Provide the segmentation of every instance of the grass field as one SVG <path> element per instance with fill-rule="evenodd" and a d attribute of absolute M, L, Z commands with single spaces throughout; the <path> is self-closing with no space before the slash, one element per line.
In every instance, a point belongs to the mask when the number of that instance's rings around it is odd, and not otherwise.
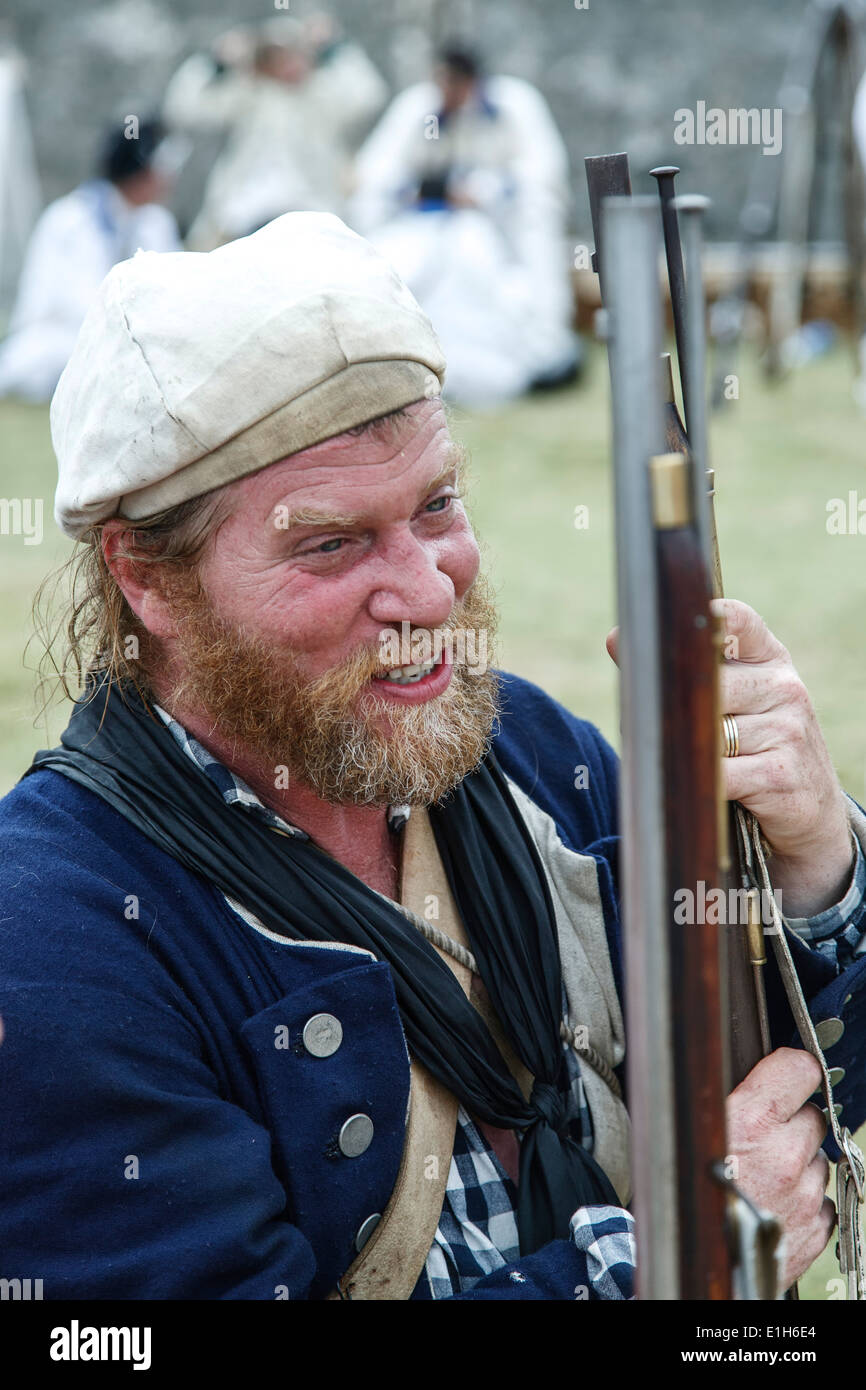
<path fill-rule="evenodd" d="M 861 652 L 866 596 L 866 536 L 828 534 L 828 501 L 866 495 L 866 423 L 851 401 L 851 362 L 839 349 L 772 389 L 764 383 L 752 358 L 740 363 L 740 396 L 712 421 L 711 453 L 717 473 L 717 514 L 727 593 L 753 604 L 789 649 L 815 701 L 843 785 L 859 800 L 866 798 L 866 663 Z M 493 416 L 454 410 L 454 430 L 469 445 L 472 461 L 472 506 L 502 607 L 501 664 L 541 684 L 576 712 L 596 722 L 611 741 L 618 742 L 615 669 L 604 651 L 604 636 L 615 620 L 607 379 L 603 355 L 593 352 L 587 379 L 579 388 L 523 401 Z M 55 470 L 45 410 L 0 402 L 2 496 L 44 499 L 44 540 L 27 546 L 22 536 L 0 535 L 0 793 L 8 789 L 25 768 L 34 749 L 54 742 L 65 720 L 62 708 L 38 729 L 33 725 L 33 675 L 22 663 L 33 593 L 42 577 L 68 555 L 70 546 L 51 521 Z M 804 1296 L 822 1298 L 835 1267 L 829 1252 L 815 1265 L 801 1288 Z M 578 504 L 589 508 L 589 526 L 577 531 L 573 518 Z"/>

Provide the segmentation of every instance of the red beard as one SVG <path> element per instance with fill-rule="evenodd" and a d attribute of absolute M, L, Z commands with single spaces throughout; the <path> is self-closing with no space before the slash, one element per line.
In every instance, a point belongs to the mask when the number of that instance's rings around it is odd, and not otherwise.
<path fill-rule="evenodd" d="M 433 804 L 455 787 L 485 757 L 498 711 L 498 679 L 492 672 L 455 663 L 451 680 L 444 693 L 422 704 L 400 705 L 377 694 L 369 681 L 383 669 L 378 649 L 361 648 L 344 662 L 312 680 L 302 674 L 291 648 L 247 636 L 242 628 L 218 617 L 196 576 L 185 575 L 166 595 L 178 628 L 184 673 L 159 701 L 182 720 L 183 710 L 202 711 L 224 743 L 232 744 L 236 758 L 252 756 L 277 770 L 283 768 L 327 803 L 356 805 Z M 484 651 L 495 635 L 496 615 L 485 580 L 479 577 L 439 632 L 477 633 L 456 650 Z"/>

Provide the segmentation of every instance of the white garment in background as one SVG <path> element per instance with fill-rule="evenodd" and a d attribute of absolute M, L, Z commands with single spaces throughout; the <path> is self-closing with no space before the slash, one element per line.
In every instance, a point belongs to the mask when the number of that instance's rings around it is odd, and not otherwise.
<path fill-rule="evenodd" d="M 864 172 L 866 175 L 866 74 L 864 74 L 857 88 L 852 109 L 852 132 Z M 852 386 L 854 398 L 862 411 L 866 414 L 866 333 L 861 338 L 859 346 L 859 359 L 860 371 Z"/>
<path fill-rule="evenodd" d="M 864 170 L 866 172 L 866 73 L 860 82 L 855 95 L 852 112 L 852 125 L 854 138 Z"/>
<path fill-rule="evenodd" d="M 39 218 L 29 243 L 7 338 L 0 345 L 0 395 L 17 395 L 33 401 L 49 400 L 74 346 L 85 314 L 101 282 L 116 263 L 132 257 L 139 248 L 158 252 L 182 250 L 173 214 L 160 205 L 130 206 L 111 182 L 93 179 L 48 206 Z"/>
<path fill-rule="evenodd" d="M 23 59 L 15 50 L 0 52 L 0 324 L 12 306 L 16 283 L 22 266 L 28 240 L 41 208 L 42 200 L 23 85 L 26 68 Z"/>
<path fill-rule="evenodd" d="M 202 208 L 189 233 L 188 246 L 195 250 L 210 250 L 227 241 L 247 234 L 275 217 L 290 211 L 326 211 L 342 214 L 347 190 L 351 140 L 357 128 L 376 114 L 387 97 L 385 81 L 359 47 L 343 43 L 301 83 L 292 85 L 258 74 L 236 70 L 218 71 L 211 57 L 196 53 L 184 62 L 169 84 L 163 104 L 163 118 L 170 127 L 191 131 L 228 129 L 228 138 L 208 178 Z"/>
<path fill-rule="evenodd" d="M 536 89 L 521 79 L 498 75 L 482 82 L 477 98 L 446 119 L 440 114 L 441 94 L 434 83 L 417 84 L 396 98 L 360 151 L 356 165 L 356 192 L 351 209 L 351 223 L 389 256 L 431 318 L 449 361 L 445 388 L 451 396 L 482 403 L 520 394 L 533 380 L 565 370 L 575 359 L 570 261 L 566 232 L 569 190 L 567 153 L 547 104 Z M 415 209 L 415 198 L 421 181 L 449 175 L 451 188 L 470 194 L 476 205 L 473 211 L 451 210 L 441 215 Z"/>
<path fill-rule="evenodd" d="M 495 406 L 522 394 L 532 381 L 534 363 L 524 349 L 522 327 L 533 312 L 531 285 L 521 267 L 510 264 L 503 240 L 489 218 L 476 211 L 447 209 L 425 212 L 406 212 L 368 238 L 386 256 L 429 316 L 443 348 L 446 364 L 445 392 L 448 398 L 479 407 Z"/>

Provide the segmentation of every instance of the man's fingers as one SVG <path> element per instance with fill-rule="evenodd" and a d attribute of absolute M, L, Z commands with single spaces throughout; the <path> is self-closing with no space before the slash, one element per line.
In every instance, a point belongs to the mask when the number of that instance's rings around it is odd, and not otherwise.
<path fill-rule="evenodd" d="M 734 713 L 758 713 L 776 711 L 782 706 L 804 700 L 806 691 L 792 667 L 771 663 L 756 665 L 734 661 L 727 661 L 722 664 L 720 680 L 720 695 L 723 712 Z"/>
<path fill-rule="evenodd" d="M 798 1164 L 806 1170 L 824 1157 L 821 1148 L 828 1131 L 828 1122 L 815 1102 L 808 1102 L 787 1122 L 787 1131 L 789 1138 L 789 1153 L 792 1166 Z"/>
<path fill-rule="evenodd" d="M 816 1208 L 820 1206 L 826 1194 L 826 1190 L 829 1178 L 830 1166 L 829 1161 L 823 1150 L 819 1150 L 813 1158 L 806 1172 L 806 1178 L 813 1190 Z"/>
<path fill-rule="evenodd" d="M 735 1090 L 748 1103 L 760 1104 L 769 1110 L 776 1122 L 783 1123 L 791 1119 L 805 1104 L 821 1084 L 822 1074 L 820 1065 L 811 1054 L 799 1049 L 779 1048 L 760 1060 Z M 817 1111 L 819 1119 L 824 1118 Z"/>
<path fill-rule="evenodd" d="M 722 766 L 725 800 L 741 802 L 749 806 L 754 799 L 773 793 L 789 795 L 796 791 L 796 768 L 790 760 L 771 752 L 767 754 L 741 755 L 734 759 L 725 759 Z"/>
<path fill-rule="evenodd" d="M 792 728 L 793 722 L 786 713 L 765 712 L 757 714 L 736 713 L 729 708 L 728 712 L 735 713 L 739 738 L 738 759 L 745 757 L 765 754 L 784 750 L 792 744 L 796 744 L 796 730 Z M 735 761 L 729 758 L 727 762 Z"/>
<path fill-rule="evenodd" d="M 712 610 L 723 617 L 727 637 L 735 640 L 733 654 L 736 660 L 746 662 L 759 662 L 772 660 L 787 656 L 786 649 L 775 637 L 758 614 L 746 604 L 732 599 L 725 598 L 712 600 Z"/>
<path fill-rule="evenodd" d="M 745 663 L 759 663 L 781 659 L 790 660 L 787 650 L 772 633 L 754 609 L 736 599 L 712 599 L 711 609 L 723 618 L 728 640 L 725 644 L 725 653 L 728 659 Z M 619 628 L 614 628 L 608 635 L 606 641 L 607 651 L 614 661 L 618 660 Z"/>

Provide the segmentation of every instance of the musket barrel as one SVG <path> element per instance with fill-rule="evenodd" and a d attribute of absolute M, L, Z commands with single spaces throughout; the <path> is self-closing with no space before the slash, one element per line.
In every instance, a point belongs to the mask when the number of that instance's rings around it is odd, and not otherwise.
<path fill-rule="evenodd" d="M 701 195 L 684 195 L 673 200 L 672 210 L 681 217 L 686 283 L 685 293 L 686 327 L 685 343 L 686 375 L 689 385 L 689 398 L 686 425 L 693 465 L 693 487 L 696 524 L 707 563 L 713 573 L 712 524 L 707 486 L 708 452 L 706 396 L 706 309 L 703 285 L 703 218 L 710 201 Z"/>
<path fill-rule="evenodd" d="M 643 1299 L 677 1299 L 679 1295 L 674 1099 L 665 863 L 660 641 L 649 458 L 664 451 L 660 368 L 661 312 L 658 279 L 659 240 L 655 199 L 607 197 L 602 204 L 606 303 L 609 311 L 613 422 L 622 726 L 622 888 L 627 986 L 627 1073 L 633 1141 L 632 1176 L 638 1245 L 638 1296 Z"/>
<path fill-rule="evenodd" d="M 602 217 L 602 205 L 605 198 L 613 196 L 630 196 L 631 190 L 628 156 L 624 152 L 600 156 L 588 156 L 584 159 L 590 205 L 590 210 L 595 246 L 591 259 L 592 268 L 599 276 L 603 304 L 607 303 L 605 284 L 605 263 L 602 251 L 603 234 Z"/>
<path fill-rule="evenodd" d="M 690 430 L 691 394 L 688 372 L 689 364 L 686 348 L 687 335 L 686 322 L 687 315 L 685 275 L 675 202 L 674 180 L 679 171 L 678 166 L 659 166 L 649 171 L 657 181 L 660 200 L 671 305 L 682 393 L 684 421 L 687 434 Z"/>

